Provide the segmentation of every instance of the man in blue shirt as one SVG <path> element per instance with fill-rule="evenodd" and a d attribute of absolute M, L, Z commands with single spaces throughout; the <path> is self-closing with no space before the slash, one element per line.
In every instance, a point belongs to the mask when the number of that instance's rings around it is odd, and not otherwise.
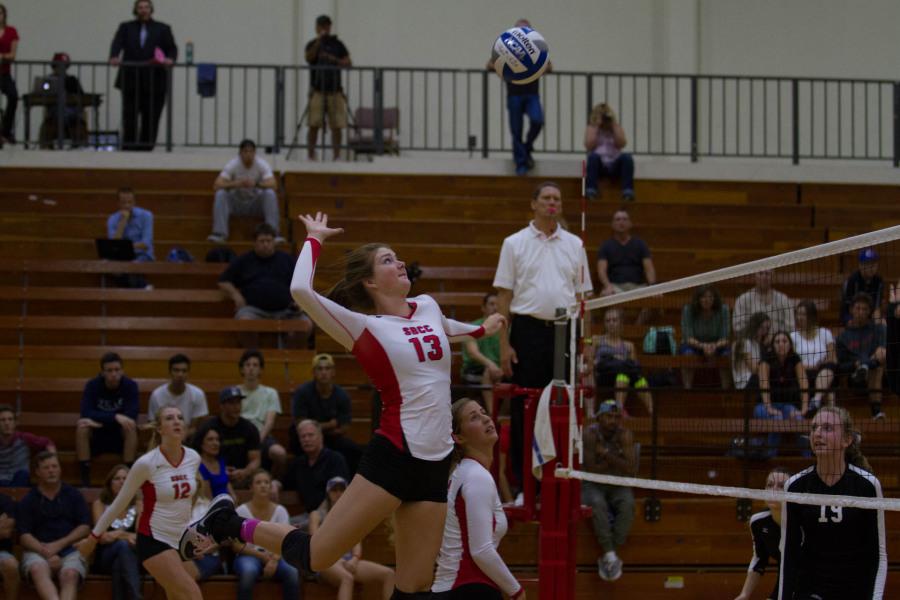
<path fill-rule="evenodd" d="M 121 455 L 125 463 L 130 466 L 135 460 L 138 439 L 136 423 L 139 409 L 139 391 L 135 381 L 125 376 L 121 357 L 113 352 L 108 352 L 100 359 L 101 371 L 99 375 L 89 380 L 85 385 L 81 402 L 80 415 L 76 428 L 76 452 L 80 465 L 82 486 L 90 486 L 90 460 L 92 456 L 111 453 Z"/>
<path fill-rule="evenodd" d="M 20 535 L 20 543 L 23 549 L 21 564 L 22 571 L 35 585 L 41 598 L 57 596 L 63 598 L 75 598 L 80 581 L 86 576 L 87 563 L 73 545 L 90 533 L 90 513 L 82 494 L 74 488 L 62 482 L 60 465 L 56 453 L 42 452 L 36 457 L 35 464 L 36 486 L 17 504 L 16 525 Z M 54 586 L 53 573 L 58 573 L 59 590 Z"/>
<path fill-rule="evenodd" d="M 107 238 L 112 239 L 127 239 L 133 241 L 135 253 L 135 261 L 142 262 L 155 260 L 153 250 L 153 214 L 148 210 L 136 206 L 135 194 L 131 188 L 120 188 L 118 192 L 119 210 L 109 216 L 107 222 Z"/>

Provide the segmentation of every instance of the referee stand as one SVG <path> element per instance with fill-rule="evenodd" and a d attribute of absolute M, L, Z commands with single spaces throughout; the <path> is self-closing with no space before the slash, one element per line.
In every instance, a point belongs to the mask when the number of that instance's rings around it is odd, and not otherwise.
<path fill-rule="evenodd" d="M 532 450 L 534 439 L 534 424 L 542 389 L 524 388 L 508 384 L 498 384 L 494 389 L 493 419 L 497 423 L 500 402 L 504 400 L 525 402 L 525 427 L 523 443 L 524 450 L 522 484 L 524 502 L 522 506 L 505 508 L 509 520 L 531 521 L 538 520 L 540 524 L 538 568 L 539 598 L 543 600 L 573 600 L 575 596 L 576 554 L 577 525 L 580 521 L 591 517 L 591 507 L 581 505 L 580 480 L 573 478 L 557 478 L 554 471 L 559 467 L 577 469 L 577 453 L 572 458 L 573 464 L 569 464 L 568 452 L 570 433 L 569 397 L 564 375 L 565 371 L 566 321 L 557 321 L 553 386 L 549 409 L 549 418 L 558 458 L 541 466 L 540 506 L 536 501 L 536 481 L 532 474 Z M 492 475 L 497 478 L 499 448 L 496 444 Z M 583 416 L 576 414 L 577 422 L 581 423 Z"/>

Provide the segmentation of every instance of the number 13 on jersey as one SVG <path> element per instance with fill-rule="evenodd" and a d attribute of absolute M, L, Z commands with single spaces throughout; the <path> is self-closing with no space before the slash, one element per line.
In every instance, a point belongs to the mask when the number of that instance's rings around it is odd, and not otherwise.
<path fill-rule="evenodd" d="M 421 337 L 421 339 L 417 337 L 412 337 L 408 338 L 408 342 L 414 346 L 417 356 L 419 362 L 425 362 L 426 360 L 435 361 L 440 361 L 443 357 L 443 350 L 439 336 L 432 334 Z"/>

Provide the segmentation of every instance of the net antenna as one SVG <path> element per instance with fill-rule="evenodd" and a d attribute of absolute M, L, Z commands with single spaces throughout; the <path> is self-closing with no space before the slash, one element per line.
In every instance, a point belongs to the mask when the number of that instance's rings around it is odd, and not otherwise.
<path fill-rule="evenodd" d="M 584 339 L 577 339 L 578 326 L 588 311 L 613 307 L 644 299 L 657 298 L 659 303 L 667 293 L 679 301 L 698 287 L 715 283 L 732 285 L 746 282 L 748 276 L 818 260 L 824 274 L 816 284 L 829 289 L 838 276 L 838 259 L 823 260 L 866 248 L 895 242 L 882 251 L 882 258 L 894 259 L 900 252 L 900 225 L 884 229 L 740 264 L 616 294 L 612 296 L 583 299 L 569 307 L 568 313 L 571 320 L 569 349 L 573 353 L 577 349 L 583 350 Z M 680 493 L 731 497 L 762 501 L 787 501 L 798 504 L 838 506 L 900 511 L 900 499 L 788 493 L 754 488 L 596 474 L 573 468 L 577 464 L 582 464 L 585 450 L 582 443 L 583 427 L 574 417 L 570 419 L 569 456 L 556 468 L 556 476 L 606 484 Z M 800 435 L 809 431 L 807 422 L 801 420 L 767 421 L 778 424 L 779 429 L 755 429 L 754 418 L 720 420 L 732 422 L 744 422 L 745 432 L 758 435 L 765 431 L 776 431 L 791 435 Z M 709 434 L 728 434 L 732 429 L 704 429 L 703 418 L 668 419 L 685 428 L 677 433 L 692 433 L 700 438 Z M 896 432 L 898 423 L 882 421 L 875 423 L 866 423 L 866 428 L 876 433 Z M 576 404 L 575 394 L 570 395 L 569 406 L 572 415 L 585 404 L 582 391 Z M 576 381 L 576 369 L 592 369 L 594 365 L 583 365 L 583 360 L 572 360 L 571 369 L 572 381 Z M 794 273 L 787 272 L 783 281 L 789 282 Z M 656 428 L 658 411 L 654 409 L 653 422 Z M 579 463 L 572 462 L 577 451 Z M 799 283 L 803 278 L 801 273 L 795 278 Z M 816 460 L 808 457 L 807 466 Z M 584 207 L 581 224 L 584 230 Z M 773 465 L 764 462 L 766 470 Z M 715 476 L 711 470 L 709 480 Z"/>

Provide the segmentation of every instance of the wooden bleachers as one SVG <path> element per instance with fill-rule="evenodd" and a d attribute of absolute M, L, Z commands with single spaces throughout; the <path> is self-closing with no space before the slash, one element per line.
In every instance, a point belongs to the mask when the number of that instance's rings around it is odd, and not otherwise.
<path fill-rule="evenodd" d="M 223 265 L 154 263 L 145 265 L 112 264 L 94 260 L 93 238 L 102 234 L 106 215 L 115 208 L 115 188 L 128 184 L 136 189 L 139 204 L 155 212 L 158 260 L 173 246 L 185 248 L 200 262 L 212 245 L 204 241 L 211 225 L 213 172 L 4 169 L 0 203 L 0 397 L 22 402 L 22 427 L 58 437 L 69 477 L 75 477 L 72 433 L 81 387 L 97 370 L 97 358 L 108 345 L 126 359 L 126 371 L 140 382 L 142 409 L 151 389 L 164 381 L 168 356 L 186 349 L 193 359 L 192 380 L 207 392 L 213 413 L 217 389 L 237 381 L 237 339 L 242 326 L 231 318 L 232 306 L 214 287 Z M 327 245 L 316 279 L 323 288 L 338 277 L 332 265 L 347 249 L 374 238 L 390 243 L 405 261 L 418 261 L 423 271 L 413 293 L 434 293 L 448 314 L 464 320 L 477 316 L 482 294 L 490 289 L 501 239 L 527 223 L 534 179 L 305 173 L 285 175 L 283 182 L 283 230 L 295 246 L 304 233 L 290 217 L 302 211 L 325 210 L 348 232 Z M 638 202 L 628 206 L 638 234 L 650 243 L 660 278 L 671 279 L 834 239 L 895 221 L 896 191 L 889 187 L 827 186 L 731 182 L 638 181 Z M 719 598 L 737 594 L 750 553 L 746 524 L 736 520 L 734 501 L 663 497 L 663 521 L 647 524 L 638 513 L 631 539 L 623 552 L 627 573 L 614 586 L 597 580 L 594 562 L 598 552 L 587 522 L 578 528 L 578 598 Z M 727 453 L 732 438 L 743 433 L 741 392 L 656 391 L 659 410 L 657 473 L 723 485 L 761 485 L 761 476 L 774 461 L 747 464 Z M 824 322 L 836 326 L 837 288 L 853 264 L 836 258 L 818 265 L 829 270 L 812 278 L 777 272 L 774 286 L 795 298 L 817 298 Z M 353 437 L 364 442 L 370 431 L 370 387 L 359 365 L 341 348 L 319 335 L 317 349 L 336 353 L 339 376 L 353 397 Z M 266 347 L 265 382 L 279 389 L 284 412 L 290 413 L 290 391 L 309 378 L 310 350 L 279 350 Z M 886 403 L 892 420 L 878 427 L 863 422 L 865 440 L 886 490 L 899 490 L 900 459 L 892 454 L 898 434 L 894 399 Z M 533 523 L 514 523 L 501 551 L 522 577 L 536 577 L 537 531 Z M 618 195 L 606 189 L 601 199 L 589 205 L 588 253 L 593 265 L 597 245 L 605 238 Z M 111 274 L 144 272 L 154 290 L 111 289 Z M 563 179 L 564 213 L 570 224 L 578 224 L 579 181 Z M 366 555 L 389 563 L 394 561 L 383 530 L 366 540 Z M 253 221 L 236 220 L 230 245 L 238 252 L 248 250 Z M 700 366 L 696 358 L 643 356 L 644 367 Z M 233 597 L 234 580 L 220 579 L 203 584 L 206 597 Z M 646 449 L 652 440 L 649 422 L 638 409 L 629 423 Z M 676 325 L 686 294 L 669 297 L 663 318 Z M 748 278 L 723 284 L 719 290 L 729 301 L 753 284 Z M 90 579 L 84 593 L 106 597 L 108 585 L 104 579 Z M 898 522 L 889 514 L 889 555 L 896 556 Z M 798 469 L 806 460 L 787 450 L 777 461 Z M 307 584 L 306 598 L 332 597 L 333 590 Z M 667 577 L 682 577 L 684 589 L 663 589 Z M 771 423 L 751 421 L 751 433 L 764 435 Z M 643 452 L 640 473 L 650 475 L 650 454 Z M 269 324 L 271 340 L 291 325 Z M 866 416 L 865 402 L 849 402 L 857 416 Z M 629 339 L 640 340 L 643 330 L 630 326 Z M 280 590 L 266 583 L 257 593 L 277 594 Z M 290 422 L 286 416 L 279 419 L 280 437 Z M 374 590 L 362 590 L 362 598 L 375 598 Z"/>

